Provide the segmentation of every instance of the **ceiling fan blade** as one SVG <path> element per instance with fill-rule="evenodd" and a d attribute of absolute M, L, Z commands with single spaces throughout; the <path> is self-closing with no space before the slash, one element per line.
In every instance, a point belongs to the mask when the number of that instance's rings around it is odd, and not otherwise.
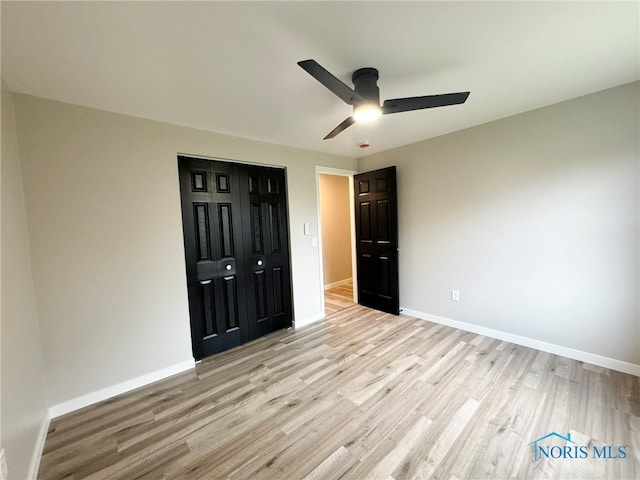
<path fill-rule="evenodd" d="M 415 110 L 461 104 L 465 102 L 471 92 L 460 92 L 447 94 L 412 97 L 385 100 L 382 107 L 382 114 L 389 114 Z"/>
<path fill-rule="evenodd" d="M 355 119 L 351 116 L 347 118 L 330 132 L 330 133 L 325 136 L 323 140 L 330 139 L 334 137 L 350 126 L 355 123 Z"/>
<path fill-rule="evenodd" d="M 298 65 L 306 71 L 318 81 L 349 105 L 353 105 L 365 102 L 365 99 L 362 97 L 319 64 L 315 60 L 309 59 L 310 60 L 298 61 Z"/>

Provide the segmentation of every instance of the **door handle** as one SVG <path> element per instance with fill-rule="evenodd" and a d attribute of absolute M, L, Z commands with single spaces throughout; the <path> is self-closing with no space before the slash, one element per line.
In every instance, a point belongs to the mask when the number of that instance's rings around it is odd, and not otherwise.
<path fill-rule="evenodd" d="M 202 280 L 201 279 L 200 284 L 205 285 L 209 284 L 213 281 L 210 279 L 208 280 Z"/>
<path fill-rule="evenodd" d="M 229 264 L 228 263 L 225 267 L 225 270 L 230 271 L 232 268 L 233 267 Z"/>
<path fill-rule="evenodd" d="M 263 265 L 263 261 L 262 260 L 258 260 L 257 263 L 258 266 L 262 266 Z"/>

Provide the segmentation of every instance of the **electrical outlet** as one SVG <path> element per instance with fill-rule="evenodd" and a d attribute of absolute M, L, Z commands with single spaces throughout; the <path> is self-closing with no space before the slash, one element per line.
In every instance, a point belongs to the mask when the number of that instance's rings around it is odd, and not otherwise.
<path fill-rule="evenodd" d="M 8 470 L 4 448 L 3 447 L 0 451 L 0 480 L 7 480 L 8 478 Z"/>
<path fill-rule="evenodd" d="M 459 291 L 455 290 L 451 290 L 451 300 L 457 302 L 461 301 L 460 300 Z"/>

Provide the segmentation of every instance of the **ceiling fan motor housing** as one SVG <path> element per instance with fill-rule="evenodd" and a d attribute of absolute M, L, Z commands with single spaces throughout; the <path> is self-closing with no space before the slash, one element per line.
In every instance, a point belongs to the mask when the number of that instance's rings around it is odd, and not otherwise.
<path fill-rule="evenodd" d="M 355 71 L 352 76 L 352 80 L 355 92 L 372 103 L 375 103 L 376 106 L 380 106 L 380 98 L 379 89 L 377 85 L 377 81 L 379 77 L 378 70 L 374 68 L 362 68 Z"/>

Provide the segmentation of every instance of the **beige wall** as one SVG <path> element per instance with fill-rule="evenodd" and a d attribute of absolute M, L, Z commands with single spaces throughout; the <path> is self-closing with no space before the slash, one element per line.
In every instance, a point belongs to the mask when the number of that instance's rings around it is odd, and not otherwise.
<path fill-rule="evenodd" d="M 351 227 L 349 189 L 349 177 L 325 174 L 320 174 L 319 179 L 321 218 L 323 264 L 324 282 L 325 286 L 344 280 L 349 280 L 352 276 Z"/>
<path fill-rule="evenodd" d="M 315 165 L 356 167 L 356 160 L 252 141 L 75 106 L 28 96 L 15 95 L 16 110 L 33 265 L 33 273 L 42 334 L 50 406 L 193 359 L 191 352 L 176 153 L 181 153 L 284 166 L 287 170 L 295 322 L 318 318 L 322 311 L 318 248 L 312 245 L 311 236 L 304 236 L 303 224 L 317 225 L 315 181 Z"/>
<path fill-rule="evenodd" d="M 396 164 L 398 177 L 401 305 L 406 308 L 633 364 L 640 365 L 639 250 L 640 241 L 639 86 L 637 82 L 448 135 L 359 159 L 360 172 Z M 460 290 L 460 303 L 450 301 L 450 289 Z"/>
<path fill-rule="evenodd" d="M 25 479 L 37 465 L 42 436 L 41 427 L 46 426 L 47 406 L 45 395 L 44 368 L 30 259 L 28 235 L 14 116 L 14 107 L 11 94 L 2 80 L 1 102 L 2 106 L 1 126 L 2 140 L 0 176 L 1 182 L 1 227 L 0 255 L 1 271 L 0 316 L 1 340 L 0 344 L 1 382 L 1 447 L 5 448 L 10 479 Z"/>

